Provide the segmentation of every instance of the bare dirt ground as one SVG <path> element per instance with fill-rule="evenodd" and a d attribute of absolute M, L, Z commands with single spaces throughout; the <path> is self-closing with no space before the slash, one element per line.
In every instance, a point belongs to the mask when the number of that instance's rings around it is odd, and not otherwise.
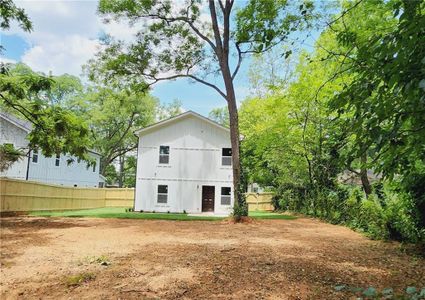
<path fill-rule="evenodd" d="M 425 259 L 400 251 L 400 244 L 372 241 L 344 227 L 331 225 L 312 219 L 302 218 L 295 220 L 262 220 L 247 224 L 230 224 L 226 222 L 191 222 L 140 220 L 9 217 L 1 219 L 1 299 L 31 298 L 56 299 L 207 299 L 350 299 L 354 294 L 335 291 L 335 286 L 341 284 L 364 288 L 370 286 L 377 288 L 393 287 L 396 292 L 404 291 L 407 286 L 425 287 Z M 89 272 L 93 277 L 70 287 L 69 277 Z M 105 266 L 99 263 L 106 260 Z"/>

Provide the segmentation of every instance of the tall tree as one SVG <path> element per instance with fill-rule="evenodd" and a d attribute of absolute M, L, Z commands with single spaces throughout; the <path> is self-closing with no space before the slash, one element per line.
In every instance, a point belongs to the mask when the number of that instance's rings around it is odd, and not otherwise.
<path fill-rule="evenodd" d="M 99 11 L 106 21 L 111 18 L 119 20 L 127 20 L 141 27 L 137 35 L 137 41 L 125 47 L 122 42 L 115 42 L 109 39 L 105 50 L 98 54 L 97 60 L 92 62 L 95 67 L 91 77 L 96 77 L 96 69 L 111 76 L 119 76 L 124 77 L 133 84 L 145 88 L 160 81 L 181 78 L 187 78 L 212 88 L 227 101 L 230 121 L 230 135 L 231 141 L 235 206 L 234 211 L 235 216 L 247 215 L 240 182 L 241 172 L 239 155 L 240 141 L 237 103 L 234 82 L 243 60 L 247 55 L 264 52 L 285 41 L 296 31 L 304 29 L 305 22 L 312 18 L 311 12 L 313 7 L 310 1 L 303 2 L 266 0 L 251 0 L 236 9 L 234 0 L 210 0 L 206 2 L 199 0 L 188 0 L 175 5 L 171 0 L 153 1 L 140 1 L 132 0 L 126 1 L 100 0 Z M 221 77 L 221 84 L 216 84 L 213 75 Z M 234 54 L 237 58 L 234 64 L 230 57 Z"/>
<path fill-rule="evenodd" d="M 0 3 L 0 18 L 1 16 L 0 24 L 0 28 L 4 30 L 10 29 L 10 23 L 15 20 L 21 28 L 25 31 L 30 32 L 33 28 L 32 23 L 27 15 L 24 10 L 24 9 L 17 7 L 15 3 L 11 0 L 2 0 Z"/>
<path fill-rule="evenodd" d="M 24 150 L 29 154 L 29 149 L 40 148 L 43 154 L 49 157 L 59 153 L 70 154 L 86 161 L 91 162 L 90 156 L 87 151 L 90 145 L 89 132 L 87 124 L 83 119 L 59 105 L 52 105 L 49 96 L 55 84 L 55 77 L 47 77 L 34 72 L 27 67 L 19 64 L 14 66 L 10 65 L 5 68 L 3 73 L 0 74 L 0 91 L 1 107 L 18 116 L 32 123 L 33 128 L 28 136 L 29 144 L 29 148 Z"/>
<path fill-rule="evenodd" d="M 33 125 L 33 129 L 28 136 L 30 148 L 40 148 L 45 156 L 50 156 L 60 153 L 67 153 L 75 156 L 79 159 L 91 161 L 87 151 L 89 143 L 87 125 L 74 114 L 55 105 L 50 105 L 49 99 L 49 95 L 54 83 L 54 78 L 45 76 L 34 72 L 27 68 L 24 72 L 19 66 L 13 66 L 0 62 L 0 106 L 9 110 L 20 117 L 30 121 Z M 10 0 L 0 1 L 0 28 L 4 30 L 9 30 L 11 21 L 17 21 L 19 25 L 23 30 L 28 32 L 32 30 L 32 24 L 30 20 L 23 9 L 18 7 Z M 9 147 L 1 147 L 0 151 L 3 158 L 12 157 L 15 159 L 19 149 L 12 149 Z M 0 52 L 4 50 L 0 45 Z M 28 156 L 29 151 L 26 149 Z"/>
<path fill-rule="evenodd" d="M 353 78 L 333 100 L 332 109 L 341 114 L 351 114 L 351 118 L 347 120 L 352 134 L 355 138 L 352 154 L 357 157 L 364 157 L 364 153 L 373 149 L 374 153 L 371 163 L 387 178 L 400 180 L 405 189 L 415 197 L 422 225 L 425 226 L 425 189 L 423 183 L 425 179 L 425 112 L 424 108 L 425 98 L 425 2 L 420 0 L 396 0 L 394 1 L 366 1 L 360 4 L 353 10 L 339 18 L 332 28 L 335 33 L 340 51 L 329 53 L 334 57 L 345 57 L 341 62 L 342 68 L 351 73 Z M 369 18 L 363 19 L 359 17 L 368 14 Z"/>
<path fill-rule="evenodd" d="M 81 99 L 74 99 L 74 108 L 80 109 L 85 117 L 91 121 L 89 123 L 94 147 L 102 156 L 101 160 L 100 173 L 104 175 L 108 166 L 112 164 L 115 160 L 119 160 L 120 169 L 124 168 L 125 160 L 126 155 L 137 148 L 137 139 L 133 132 L 137 129 L 144 127 L 154 122 L 157 105 L 157 100 L 149 95 L 126 90 L 118 91 L 115 89 L 103 87 L 95 87 L 90 91 L 81 95 Z M 118 172 L 118 178 L 121 186 L 122 184 L 122 172 Z"/>

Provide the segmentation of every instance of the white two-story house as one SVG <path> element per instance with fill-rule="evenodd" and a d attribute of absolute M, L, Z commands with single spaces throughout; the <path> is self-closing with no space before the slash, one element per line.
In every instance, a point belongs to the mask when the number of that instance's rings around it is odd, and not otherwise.
<path fill-rule="evenodd" d="M 96 160 L 96 165 L 88 167 L 87 162 L 83 161 L 78 162 L 76 158 L 69 155 L 58 155 L 51 157 L 46 157 L 39 151 L 35 150 L 29 151 L 27 136 L 32 131 L 32 126 L 29 122 L 22 120 L 11 114 L 4 112 L 0 112 L 0 144 L 11 144 L 29 155 L 16 162 L 7 170 L 0 173 L 0 177 L 6 177 L 14 179 L 34 181 L 65 186 L 84 187 L 98 187 L 102 184 L 103 178 L 99 175 L 100 155 L 90 150 L 89 155 Z M 70 159 L 75 162 L 68 164 Z"/>
<path fill-rule="evenodd" d="M 135 211 L 176 212 L 199 213 L 206 212 L 221 215 L 227 215 L 231 213 L 233 205 L 233 179 L 231 161 L 230 130 L 211 120 L 191 111 L 189 111 L 135 132 L 139 139 L 138 145 Z"/>

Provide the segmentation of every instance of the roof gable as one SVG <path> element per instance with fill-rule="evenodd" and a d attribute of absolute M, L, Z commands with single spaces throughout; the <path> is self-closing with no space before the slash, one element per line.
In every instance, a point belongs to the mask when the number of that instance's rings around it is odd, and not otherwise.
<path fill-rule="evenodd" d="M 144 128 L 135 131 L 134 133 L 139 136 L 141 136 L 145 134 L 146 133 L 150 133 L 160 129 L 166 127 L 170 126 L 175 123 L 186 119 L 190 117 L 194 117 L 202 121 L 220 129 L 228 133 L 231 132 L 229 128 L 225 127 L 214 121 L 199 114 L 192 111 L 188 111 L 186 112 L 181 114 L 162 121 L 156 123 Z"/>
<path fill-rule="evenodd" d="M 12 124 L 28 133 L 32 130 L 32 125 L 30 122 L 23 120 L 20 119 L 11 114 L 4 112 L 0 111 L 0 118 L 1 118 L 7 121 Z"/>

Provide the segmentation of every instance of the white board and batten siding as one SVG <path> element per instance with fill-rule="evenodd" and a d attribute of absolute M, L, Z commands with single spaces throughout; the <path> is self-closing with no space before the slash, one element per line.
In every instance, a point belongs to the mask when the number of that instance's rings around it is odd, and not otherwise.
<path fill-rule="evenodd" d="M 24 124 L 16 123 L 17 124 L 12 123 L 7 119 L 3 116 L 4 114 L 0 112 L 0 144 L 6 144 L 8 143 L 14 145 L 15 148 L 27 148 L 28 142 L 26 138 L 28 131 Z M 6 171 L 0 172 L 0 176 L 7 176 L 11 178 L 20 179 L 26 179 L 27 166 L 28 160 L 25 158 L 16 162 Z"/>
<path fill-rule="evenodd" d="M 99 175 L 100 155 L 91 151 L 89 154 L 96 162 L 96 166 L 88 166 L 87 162 L 83 161 L 78 162 L 77 158 L 69 155 L 64 155 L 49 157 L 45 157 L 40 153 L 36 154 L 37 160 L 33 159 L 35 155 L 32 151 L 29 163 L 30 165 L 28 169 L 28 179 L 34 181 L 66 186 L 85 187 L 98 187 L 99 183 Z M 72 160 L 72 164 L 68 164 L 68 160 Z"/>
<path fill-rule="evenodd" d="M 136 132 L 139 137 L 138 150 L 135 210 L 142 211 L 202 213 L 206 209 L 203 200 L 203 189 L 214 187 L 213 204 L 210 211 L 218 215 L 229 215 L 233 206 L 233 178 L 231 165 L 223 165 L 223 152 L 223 148 L 230 150 L 230 133 L 228 129 L 208 119 L 190 111 Z M 229 156 L 225 160 L 230 161 Z"/>
<path fill-rule="evenodd" d="M 88 187 L 98 187 L 100 181 L 99 176 L 100 155 L 90 150 L 89 154 L 96 162 L 95 167 L 87 167 L 87 163 L 83 161 L 78 162 L 76 158 L 68 155 L 61 154 L 60 156 L 46 157 L 36 151 L 30 151 L 29 157 L 24 157 L 15 163 L 7 170 L 0 173 L 0 177 L 6 177 L 14 179 L 35 181 L 40 182 L 67 186 Z M 8 113 L 0 111 L 0 144 L 12 144 L 16 149 L 21 149 L 25 152 L 29 151 L 27 136 L 32 129 L 32 125 L 28 122 L 20 119 Z M 74 163 L 68 164 L 69 159 L 73 159 Z"/>

